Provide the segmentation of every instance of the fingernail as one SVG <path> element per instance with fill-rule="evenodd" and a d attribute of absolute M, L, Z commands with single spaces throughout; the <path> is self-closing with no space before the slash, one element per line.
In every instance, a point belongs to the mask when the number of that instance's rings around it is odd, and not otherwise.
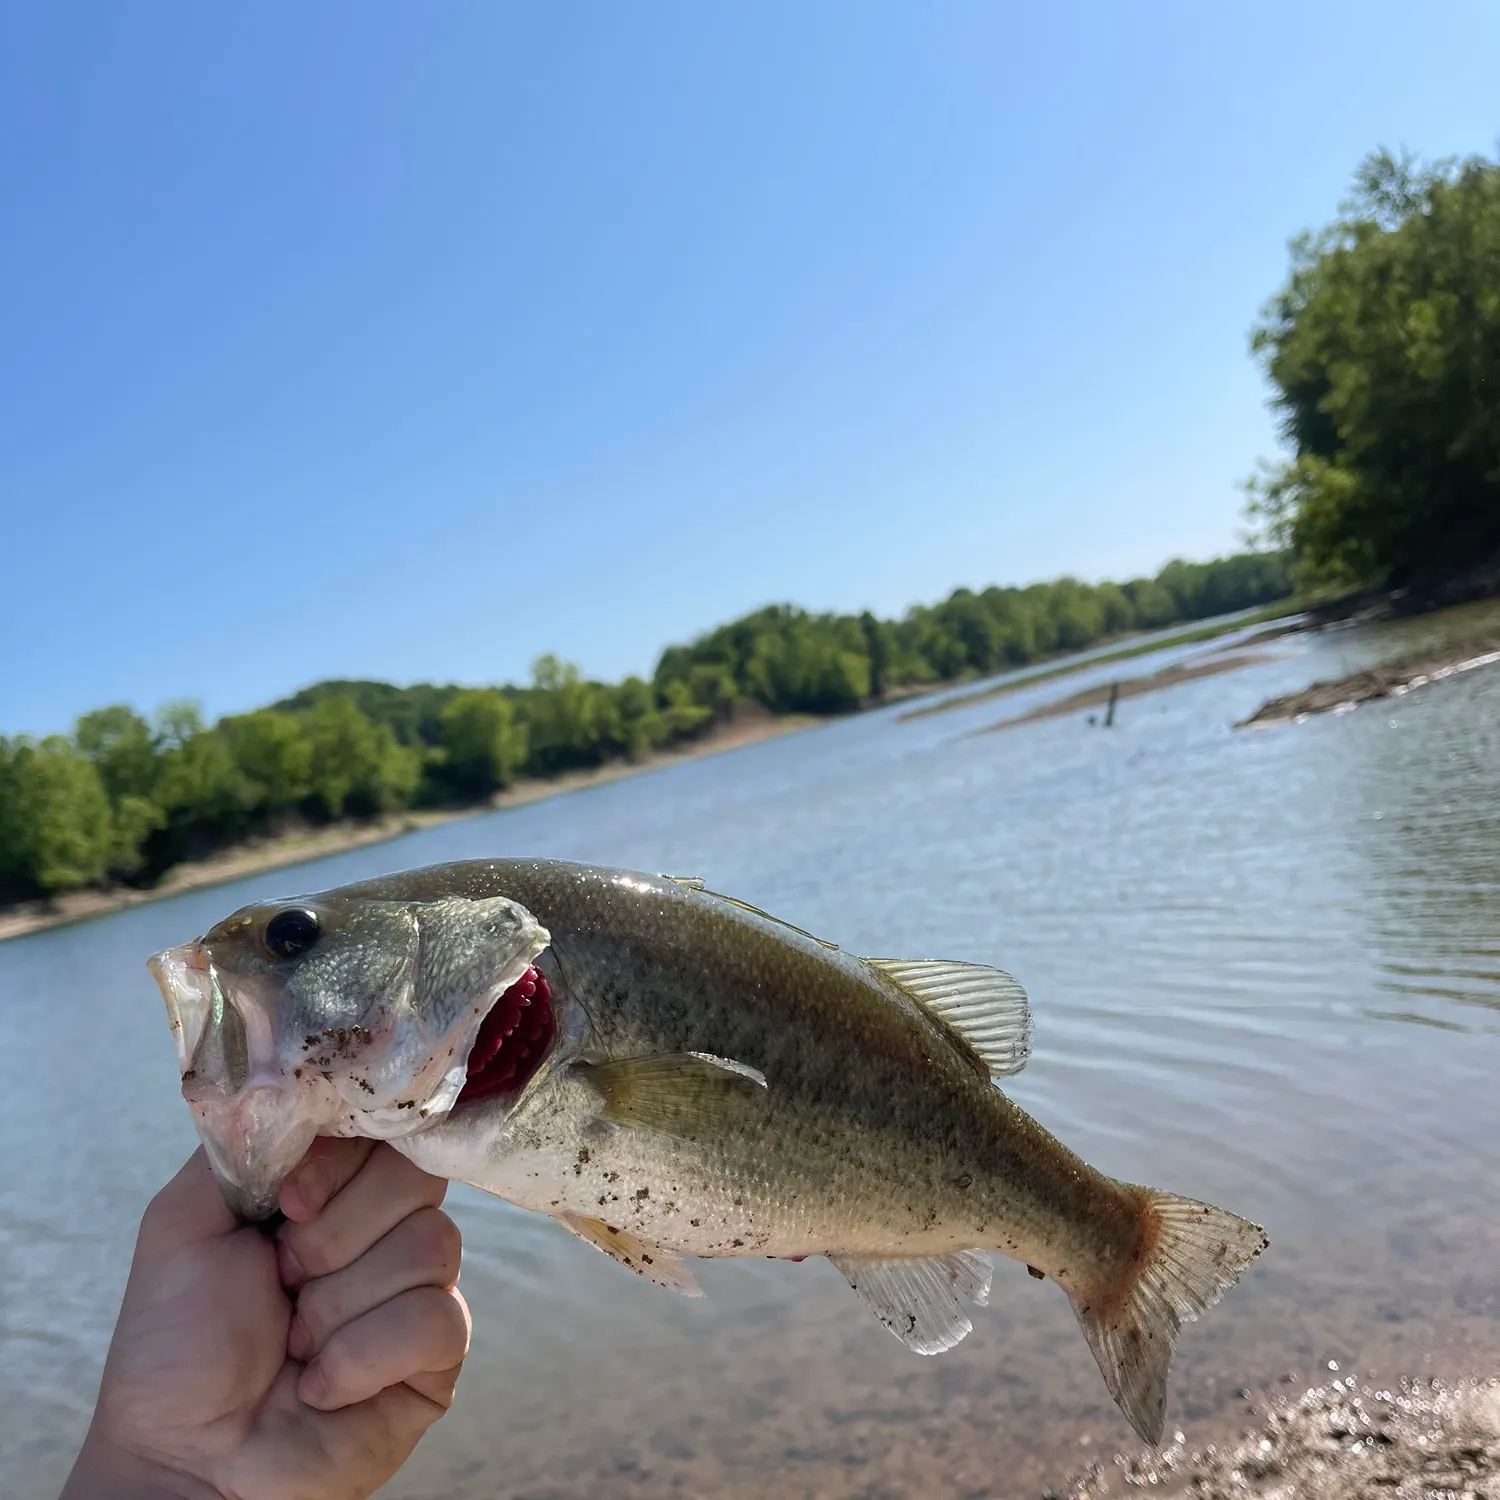
<path fill-rule="evenodd" d="M 278 1269 L 283 1286 L 289 1287 L 300 1285 L 306 1278 L 306 1274 L 295 1253 L 285 1238 L 279 1238 L 277 1242 Z"/>

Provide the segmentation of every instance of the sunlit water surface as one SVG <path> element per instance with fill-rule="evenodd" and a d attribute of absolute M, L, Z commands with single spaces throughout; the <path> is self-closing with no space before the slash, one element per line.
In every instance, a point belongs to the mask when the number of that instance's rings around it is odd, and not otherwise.
<path fill-rule="evenodd" d="M 972 732 L 1101 679 L 1213 654 L 1221 645 L 1180 647 L 911 722 L 890 711 L 0 945 L 0 1093 L 6 1115 L 0 1188 L 0 1496 L 24 1500 L 55 1494 L 86 1421 L 142 1205 L 193 1146 L 160 1003 L 142 961 L 249 899 L 327 886 L 393 868 L 480 854 L 540 854 L 709 877 L 712 884 L 864 954 L 962 957 L 1013 969 L 1033 996 L 1037 1049 L 1013 1096 L 1068 1143 L 1109 1173 L 1223 1203 L 1268 1225 L 1273 1250 L 1181 1345 L 1168 1423 L 1200 1438 L 1233 1421 L 1237 1390 L 1344 1366 L 1492 1374 L 1500 1361 L 1500 1243 L 1495 1208 L 1500 1139 L 1500 668 L 1489 668 L 1339 717 L 1244 733 L 1230 728 L 1266 698 L 1384 657 L 1447 627 L 1428 621 L 1279 640 L 1253 665 L 1124 702 L 1113 730 L 1072 715 L 993 734 Z M 1059 1291 L 1002 1262 L 991 1304 L 964 1345 L 937 1360 L 910 1355 L 865 1314 L 827 1263 L 716 1262 L 701 1270 L 707 1299 L 688 1303 L 636 1280 L 550 1223 L 460 1188 L 448 1199 L 466 1232 L 465 1284 L 477 1332 L 457 1406 L 386 1493 L 404 1497 L 1024 1495 L 1128 1441 Z"/>

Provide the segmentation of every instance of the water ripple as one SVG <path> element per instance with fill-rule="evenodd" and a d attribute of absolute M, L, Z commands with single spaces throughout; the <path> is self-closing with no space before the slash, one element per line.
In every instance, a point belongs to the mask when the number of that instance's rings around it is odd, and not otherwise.
<path fill-rule="evenodd" d="M 1500 1143 L 1500 671 L 1474 672 L 1385 708 L 1248 735 L 1229 729 L 1264 699 L 1407 648 L 1424 627 L 1399 626 L 1301 639 L 1290 655 L 1125 702 L 1110 732 L 1068 717 L 966 739 L 993 703 L 905 722 L 881 713 L 564 798 L 433 829 L 406 839 L 0 946 L 0 1095 L 10 1104 L 0 1241 L 0 1491 L 23 1500 L 54 1493 L 87 1411 L 142 1205 L 192 1143 L 144 957 L 253 897 L 440 859 L 522 851 L 692 873 L 861 953 L 961 956 L 1010 968 L 1029 987 L 1037 1026 L 1033 1062 L 1006 1090 L 1104 1170 L 1240 1207 L 1271 1226 L 1273 1254 L 1184 1346 L 1184 1383 L 1198 1394 L 1279 1375 L 1314 1341 L 1399 1354 L 1401 1329 L 1471 1338 L 1494 1286 L 1493 1235 L 1474 1215 L 1492 1197 Z M 389 1493 L 396 1495 L 675 1493 L 874 1493 L 860 1449 L 894 1427 L 923 1451 L 963 1453 L 991 1436 L 1003 1454 L 1075 1453 L 1080 1426 L 1116 1431 L 1062 1299 L 1016 1269 L 971 1339 L 940 1361 L 913 1361 L 864 1316 L 828 1266 L 710 1265 L 707 1301 L 687 1303 L 635 1281 L 553 1224 L 455 1188 L 478 1332 L 459 1406 Z M 1080 677 L 1017 691 L 1017 706 L 1084 686 Z M 497 1457 L 496 1413 L 527 1442 Z M 66 1033 L 69 1089 L 59 1097 L 56 1057 Z"/>

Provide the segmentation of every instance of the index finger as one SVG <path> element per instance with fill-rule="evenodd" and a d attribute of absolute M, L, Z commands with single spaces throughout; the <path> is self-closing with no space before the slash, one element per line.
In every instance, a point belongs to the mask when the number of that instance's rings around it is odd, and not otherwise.
<path fill-rule="evenodd" d="M 369 1139 L 318 1137 L 313 1142 L 303 1160 L 282 1183 L 279 1193 L 279 1207 L 288 1220 L 297 1223 L 311 1221 L 355 1177 L 368 1159 L 377 1142 Z"/>
<path fill-rule="evenodd" d="M 277 1234 L 283 1284 L 289 1288 L 333 1273 L 353 1263 L 405 1218 L 422 1208 L 440 1205 L 446 1192 L 447 1182 L 424 1172 L 384 1142 L 371 1153 L 366 1163 L 320 1214 L 306 1222 L 285 1224 Z"/>

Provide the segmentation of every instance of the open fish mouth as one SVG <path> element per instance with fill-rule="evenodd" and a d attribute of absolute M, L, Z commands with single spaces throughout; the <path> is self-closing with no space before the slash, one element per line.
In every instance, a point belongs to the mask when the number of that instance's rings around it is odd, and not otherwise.
<path fill-rule="evenodd" d="M 482 1022 L 468 1056 L 465 1082 L 453 1106 L 454 1111 L 481 1101 L 519 1092 L 540 1068 L 550 1052 L 558 1031 L 549 982 L 539 969 L 531 965 L 521 977 L 498 997 Z"/>
<path fill-rule="evenodd" d="M 416 1075 L 401 1083 L 401 1070 L 381 1077 L 379 1018 L 286 1039 L 274 996 L 251 979 L 223 976 L 201 940 L 158 954 L 148 964 L 162 991 L 176 1047 L 184 1097 L 223 1194 L 233 1211 L 245 1221 L 263 1220 L 276 1212 L 280 1186 L 318 1135 L 394 1139 L 431 1129 L 455 1109 L 518 1097 L 552 1053 L 559 1034 L 552 987 L 534 963 L 508 964 L 486 1009 L 476 1004 L 446 1050 L 439 1036 L 429 1036 Z"/>

